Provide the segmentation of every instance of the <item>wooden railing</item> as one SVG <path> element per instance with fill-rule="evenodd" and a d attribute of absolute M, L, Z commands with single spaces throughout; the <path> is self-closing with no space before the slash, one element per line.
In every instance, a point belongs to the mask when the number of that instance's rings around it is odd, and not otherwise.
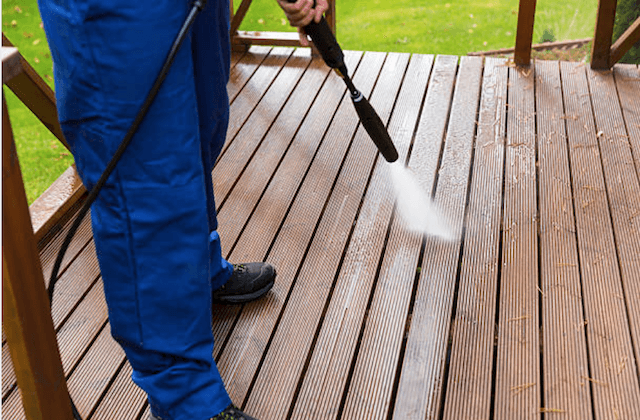
<path fill-rule="evenodd" d="M 612 39 L 617 0 L 599 0 L 591 58 L 591 68 L 596 69 L 608 69 L 618 62 L 633 45 L 640 40 L 640 17 L 612 44 Z M 529 66 L 531 58 L 531 49 L 535 16 L 536 0 L 520 0 L 514 60 L 517 65 Z"/>
<path fill-rule="evenodd" d="M 237 50 L 246 49 L 253 45 L 301 46 L 296 32 L 270 32 L 248 31 L 238 31 L 239 28 L 248 10 L 252 0 L 242 0 L 235 13 L 233 0 L 230 1 L 231 23 L 231 37 L 232 49 Z M 325 17 L 334 34 L 336 33 L 335 0 L 328 0 L 329 8 L 325 14 Z"/>

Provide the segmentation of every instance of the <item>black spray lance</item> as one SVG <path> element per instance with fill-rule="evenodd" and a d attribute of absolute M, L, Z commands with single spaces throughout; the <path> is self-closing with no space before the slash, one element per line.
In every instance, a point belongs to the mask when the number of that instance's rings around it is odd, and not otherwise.
<path fill-rule="evenodd" d="M 303 28 L 304 32 L 309 36 L 320 53 L 323 59 L 328 66 L 334 69 L 339 76 L 343 79 L 350 92 L 351 98 L 361 123 L 377 147 L 380 152 L 388 162 L 395 162 L 398 158 L 398 153 L 383 123 L 378 115 L 367 99 L 362 93 L 357 90 L 349 76 L 348 71 L 344 62 L 344 56 L 343 52 L 331 30 L 326 20 L 323 16 L 319 23 L 313 21 Z M 289 3 L 295 3 L 297 0 L 288 0 Z"/>

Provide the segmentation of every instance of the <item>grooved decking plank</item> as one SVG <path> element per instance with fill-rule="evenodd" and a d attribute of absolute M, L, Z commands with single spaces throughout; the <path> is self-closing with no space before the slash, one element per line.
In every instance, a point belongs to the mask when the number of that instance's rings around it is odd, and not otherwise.
<path fill-rule="evenodd" d="M 453 330 L 450 366 L 443 418 L 448 420 L 467 419 L 489 420 L 491 413 L 492 376 L 495 332 L 495 315 L 498 287 L 499 243 L 502 208 L 502 191 L 506 125 L 506 111 L 508 70 L 504 59 L 486 58 L 484 70 L 473 164 L 470 186 L 468 211 L 457 304 Z"/>
<path fill-rule="evenodd" d="M 450 56 L 437 56 L 432 71 L 423 109 L 419 121 L 409 162 L 409 166 L 423 189 L 430 195 L 433 191 L 440 153 L 444 139 L 455 81 L 458 58 Z M 425 291 L 423 290 L 419 295 L 413 314 L 409 314 L 412 319 L 406 345 L 406 352 L 401 369 L 397 395 L 393 417 L 399 419 L 424 417 L 432 396 L 428 389 L 437 384 L 429 382 L 427 375 L 433 373 L 427 369 L 427 360 L 430 351 L 426 342 L 429 331 L 425 334 L 423 328 L 427 328 L 428 320 Z"/>
<path fill-rule="evenodd" d="M 229 83 L 226 85 L 230 103 L 233 103 L 245 84 L 252 76 L 272 50 L 272 47 L 260 46 L 255 46 L 245 53 L 243 55 L 236 64 L 230 71 Z"/>
<path fill-rule="evenodd" d="M 69 313 L 78 303 L 85 294 L 91 287 L 99 275 L 99 270 L 92 241 L 89 246 L 83 250 L 81 254 L 73 260 L 68 270 L 64 272 L 59 281 L 54 293 L 52 316 L 55 328 L 57 332 L 67 319 Z M 9 352 L 8 346 L 4 345 L 2 349 L 2 398 L 6 399 L 16 386 L 15 378 L 15 374 Z"/>
<path fill-rule="evenodd" d="M 543 394 L 544 407 L 565 411 L 563 418 L 580 420 L 593 418 L 590 389 L 583 384 L 584 378 L 589 375 L 585 333 L 583 328 L 575 328 L 584 324 L 582 297 L 573 202 L 559 64 L 552 61 L 535 61 L 536 81 L 537 126 L 539 173 L 540 225 L 540 257 L 541 261 L 540 282 L 541 294 L 543 362 L 542 368 L 544 389 Z"/>
<path fill-rule="evenodd" d="M 336 418 L 356 348 L 367 305 L 375 279 L 393 209 L 394 197 L 389 178 L 388 163 L 379 157 L 351 238 L 321 329 L 292 414 L 292 418 Z M 394 110 L 389 132 L 398 150 L 401 163 L 405 160 L 419 112 L 433 58 L 421 56 L 409 65 L 409 55 L 389 54 L 378 83 L 390 84 L 389 90 L 401 88 L 393 85 L 403 80 L 404 90 L 400 95 Z M 390 103 L 394 94 L 384 95 Z M 363 404 L 376 403 L 370 397 Z M 405 69 L 407 73 L 404 80 Z"/>
<path fill-rule="evenodd" d="M 326 178 L 327 169 L 331 168 L 331 173 L 339 169 L 339 173 L 308 254 L 301 269 L 256 379 L 254 386 L 246 401 L 247 410 L 264 419 L 277 419 L 285 417 L 294 399 L 298 382 L 319 326 L 322 312 L 329 294 L 356 215 L 377 155 L 377 151 L 365 131 L 359 128 L 351 142 L 340 135 L 347 126 L 347 133 L 352 133 L 358 123 L 349 97 L 345 97 L 341 105 L 323 144 L 323 148 L 314 161 L 308 176 L 309 182 L 303 188 L 295 201 L 308 207 L 318 202 L 316 196 L 320 186 L 329 187 L 333 182 L 333 177 Z M 368 53 L 363 57 L 361 78 L 355 85 L 361 85 L 363 94 L 371 90 L 385 60 L 385 53 Z M 388 118 L 393 104 L 388 97 L 396 97 L 390 82 L 386 78 L 372 94 L 372 105 L 377 107 L 383 121 Z M 382 78 L 391 70 L 385 65 L 382 70 Z M 340 169 L 341 157 L 348 149 L 348 154 Z"/>
<path fill-rule="evenodd" d="M 298 49 L 294 53 L 247 121 L 237 134 L 238 141 L 232 142 L 222 158 L 213 169 L 213 178 L 215 182 L 215 194 L 219 209 L 245 167 L 250 161 L 252 156 L 261 145 L 276 118 L 305 73 L 311 61 L 308 51 Z M 324 65 L 318 57 L 310 70 L 317 70 Z M 316 83 L 309 87 L 302 85 L 301 89 L 307 88 L 310 92 L 317 91 Z M 317 75 L 316 80 L 322 78 L 322 72 L 312 71 L 312 75 Z M 299 104 L 303 113 L 306 109 L 303 104 Z M 290 106 L 284 112 L 292 112 Z M 270 170 L 265 168 L 262 173 L 266 173 Z M 300 122 L 302 116 L 296 115 Z M 235 113 L 230 117 L 235 119 Z M 308 83 L 308 77 L 304 80 Z M 307 93 L 307 97 L 312 96 Z"/>
<path fill-rule="evenodd" d="M 533 67 L 526 70 L 510 67 L 509 72 L 507 126 L 507 138 L 505 154 L 503 229 L 502 244 L 502 268 L 500 288 L 494 416 L 496 420 L 525 419 L 541 418 L 540 348 L 539 326 L 538 239 L 536 177 L 534 71 Z M 528 392 L 515 392 L 526 385 L 534 388 Z"/>
<path fill-rule="evenodd" d="M 626 126 L 627 130 L 628 138 L 634 158 L 637 173 L 640 177 L 640 72 L 636 66 L 625 64 L 618 64 L 613 69 Z M 625 281 L 625 288 L 630 319 L 631 332 L 635 346 L 636 364 L 640 361 L 640 281 Z M 631 223 L 637 232 L 640 227 L 640 210 L 631 216 Z M 637 196 L 636 201 L 640 200 Z"/>
<path fill-rule="evenodd" d="M 67 381 L 70 393 L 82 418 L 86 419 L 94 409 L 99 399 L 106 391 L 108 386 L 122 365 L 125 361 L 125 355 L 123 350 L 111 336 L 110 326 L 107 324 L 90 348 L 70 377 Z"/>
<path fill-rule="evenodd" d="M 594 404 L 594 417 L 599 419 L 634 418 L 622 406 L 629 403 L 620 399 L 627 384 L 629 375 L 635 375 L 632 371 L 633 356 L 626 321 L 617 316 L 624 308 L 624 302 L 615 295 L 622 296 L 621 281 L 605 183 L 585 68 L 575 64 L 561 62 L 561 73 L 573 190 L 585 318 L 585 325 L 579 325 L 575 328 L 586 328 L 588 351 L 590 364 L 589 377 L 582 378 L 584 386 L 590 387 Z M 623 378 L 616 373 L 625 354 L 629 359 Z"/>
<path fill-rule="evenodd" d="M 629 289 L 638 291 L 637 281 L 640 277 L 640 231 L 633 218 L 640 213 L 640 185 L 623 120 L 612 72 L 598 72 L 588 69 L 587 74 L 592 101 L 597 134 L 596 135 L 601 155 L 604 176 L 611 217 L 613 224 L 615 242 L 622 283 L 616 282 L 605 292 L 612 295 L 613 300 L 600 309 L 608 313 L 615 328 L 604 331 L 595 331 L 606 336 L 617 335 L 619 346 L 609 346 L 605 363 L 606 375 L 620 387 L 612 385 L 612 396 L 620 403 L 621 418 L 640 418 L 640 388 L 637 365 L 634 355 L 633 343 L 629 328 L 629 322 L 634 323 L 640 322 L 637 301 L 634 302 Z M 619 366 L 620 373 L 615 374 L 616 368 L 611 366 Z"/>
<path fill-rule="evenodd" d="M 288 61 L 294 50 L 290 48 L 279 47 L 272 50 L 232 102 L 229 111 L 229 116 L 234 115 L 229 120 L 226 136 L 226 140 L 223 146 L 220 157 L 222 157 L 233 142 L 238 132 L 250 117 L 273 82 Z M 229 87 L 230 83 L 226 85 Z"/>
<path fill-rule="evenodd" d="M 129 363 L 126 363 L 119 372 L 100 403 L 98 407 L 89 420 L 107 420 L 120 419 L 125 420 L 137 418 L 147 401 L 146 394 L 138 387 L 133 382 L 131 378 L 132 369 Z M 147 420 L 147 416 L 141 418 Z"/>
<path fill-rule="evenodd" d="M 277 122 L 232 193 L 218 215 L 223 254 L 233 261 L 264 260 L 282 222 L 285 218 L 298 189 L 303 182 L 306 174 L 346 90 L 343 81 L 334 73 L 322 84 L 314 84 L 321 89 L 317 100 L 313 100 L 303 86 L 296 92 L 296 96 Z M 277 263 L 278 277 L 275 290 L 292 278 L 302 257 L 297 251 L 306 249 L 308 240 L 298 237 L 295 248 L 289 243 L 288 252 L 292 259 L 286 265 Z M 226 305 L 215 307 L 216 319 L 213 332 L 216 337 L 226 338 L 240 309 Z M 311 229 L 307 236 L 311 235 L 322 208 L 319 203 L 314 207 L 305 206 L 302 217 L 306 217 L 304 228 Z M 362 57 L 362 53 L 347 52 L 345 60 L 354 69 Z M 272 315 L 260 314 L 260 320 L 275 323 L 279 309 Z M 288 107 L 312 105 L 307 116 Z M 213 353 L 219 358 L 222 340 L 217 340 Z M 239 239 L 233 255 L 229 253 L 244 228 L 243 236 Z M 294 270 L 289 278 L 287 270 Z M 280 164 L 280 155 L 285 155 Z M 247 384 L 241 388 L 246 392 Z M 311 79 L 309 86 L 315 86 Z M 271 179 L 272 170 L 276 172 Z M 313 216 L 313 211 L 317 211 L 317 215 Z"/>

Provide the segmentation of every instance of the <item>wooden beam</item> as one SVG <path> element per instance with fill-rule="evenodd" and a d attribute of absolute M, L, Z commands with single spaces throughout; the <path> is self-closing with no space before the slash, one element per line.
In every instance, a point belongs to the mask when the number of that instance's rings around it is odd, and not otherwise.
<path fill-rule="evenodd" d="M 612 64 L 611 59 L 611 47 L 617 0 L 599 0 L 593 46 L 592 50 L 591 69 L 605 69 L 610 68 Z"/>
<path fill-rule="evenodd" d="M 611 47 L 610 59 L 612 65 L 620 61 L 625 54 L 636 42 L 640 41 L 640 16 L 618 39 Z"/>
<path fill-rule="evenodd" d="M 6 82 L 7 85 L 11 90 L 58 139 L 69 150 L 71 149 L 65 139 L 59 124 L 57 113 L 56 101 L 54 92 L 29 63 L 18 53 L 20 57 L 19 63 L 21 68 L 17 75 Z M 2 33 L 2 45 L 12 47 L 13 45 L 6 36 Z"/>
<path fill-rule="evenodd" d="M 298 35 L 296 32 L 264 32 L 240 31 L 232 38 L 232 47 L 243 46 L 247 48 L 252 45 L 292 46 L 300 46 Z"/>
<path fill-rule="evenodd" d="M 242 1 L 237 11 L 233 15 L 230 25 L 230 33 L 232 37 L 234 37 L 245 16 L 252 1 L 253 0 L 242 0 Z"/>
<path fill-rule="evenodd" d="M 536 0 L 520 0 L 519 7 L 517 31 L 514 60 L 517 66 L 527 66 L 530 64 L 531 54 L 531 49 L 535 16 Z"/>
<path fill-rule="evenodd" d="M 71 404 L 57 344 L 38 253 L 34 239 L 26 196 L 5 100 L 3 96 L 2 158 L 3 235 L 3 323 L 27 419 L 32 420 L 72 419 Z"/>

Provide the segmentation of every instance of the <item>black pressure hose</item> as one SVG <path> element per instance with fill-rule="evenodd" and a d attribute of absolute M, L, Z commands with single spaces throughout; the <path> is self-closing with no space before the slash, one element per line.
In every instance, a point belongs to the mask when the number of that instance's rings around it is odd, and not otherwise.
<path fill-rule="evenodd" d="M 195 0 L 192 7 L 174 41 L 162 67 L 136 117 L 121 143 L 97 182 L 90 192 L 66 236 L 57 256 L 50 279 L 48 287 L 48 298 L 51 306 L 55 286 L 58 279 L 58 274 L 62 261 L 74 235 L 99 193 L 118 163 L 139 127 L 155 98 L 173 63 L 178 51 L 200 11 L 205 7 L 206 0 Z M 73 400 L 71 402 L 73 415 L 75 420 L 82 420 Z"/>

